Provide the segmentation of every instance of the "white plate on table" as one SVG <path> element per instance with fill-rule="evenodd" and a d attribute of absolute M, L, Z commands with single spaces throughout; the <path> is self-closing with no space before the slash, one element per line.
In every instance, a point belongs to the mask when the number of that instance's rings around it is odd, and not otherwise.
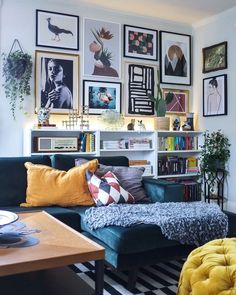
<path fill-rule="evenodd" d="M 0 227 L 4 226 L 5 225 L 9 224 L 16 221 L 18 219 L 18 215 L 12 212 L 3 210 L 0 210 Z"/>

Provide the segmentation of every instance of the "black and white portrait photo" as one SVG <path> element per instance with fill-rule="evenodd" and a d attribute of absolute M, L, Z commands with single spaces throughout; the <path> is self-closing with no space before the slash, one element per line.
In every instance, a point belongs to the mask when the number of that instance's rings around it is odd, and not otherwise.
<path fill-rule="evenodd" d="M 78 91 L 75 90 L 78 89 L 77 81 L 76 77 L 78 77 L 78 65 L 77 56 L 73 55 L 57 54 L 53 53 L 49 53 L 37 52 L 36 77 L 38 76 L 38 80 L 37 78 L 35 82 L 40 81 L 36 88 L 36 106 L 41 107 L 51 108 L 52 113 L 62 113 L 69 109 L 77 108 L 78 104 L 77 99 Z"/>

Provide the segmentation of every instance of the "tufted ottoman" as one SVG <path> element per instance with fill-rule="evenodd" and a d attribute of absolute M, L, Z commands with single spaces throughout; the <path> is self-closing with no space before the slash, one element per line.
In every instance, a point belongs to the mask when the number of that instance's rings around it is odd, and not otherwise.
<path fill-rule="evenodd" d="M 177 295 L 236 295 L 236 238 L 226 238 L 224 239 L 220 239 L 214 240 L 192 251 L 185 262 L 181 272 Z"/>

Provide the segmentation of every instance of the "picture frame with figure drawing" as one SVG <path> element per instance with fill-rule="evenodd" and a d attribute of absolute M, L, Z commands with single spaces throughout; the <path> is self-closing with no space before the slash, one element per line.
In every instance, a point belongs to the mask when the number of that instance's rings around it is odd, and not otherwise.
<path fill-rule="evenodd" d="M 168 93 L 173 93 L 173 97 L 172 101 L 168 104 L 167 103 L 167 108 L 166 110 L 167 114 L 186 115 L 189 111 L 189 90 L 178 89 L 162 88 L 163 96 L 164 100 L 165 99 Z"/>
<path fill-rule="evenodd" d="M 50 113 L 59 114 L 68 114 L 69 109 L 78 109 L 78 93 L 79 83 L 78 79 L 79 73 L 79 55 L 61 53 L 57 52 L 40 51 L 36 51 L 35 54 L 35 104 L 37 109 L 42 108 L 51 108 Z"/>
<path fill-rule="evenodd" d="M 215 116 L 227 115 L 227 76 L 228 75 L 224 74 L 222 75 L 214 76 L 203 79 L 203 115 L 204 117 Z"/>
<path fill-rule="evenodd" d="M 181 85 L 191 85 L 191 35 L 177 33 L 165 31 L 160 31 L 160 77 L 161 83 Z"/>
<path fill-rule="evenodd" d="M 74 15 L 48 11 L 36 9 L 36 46 L 62 49 L 73 50 L 79 50 L 79 16 Z"/>
<path fill-rule="evenodd" d="M 89 115 L 102 114 L 105 110 L 110 110 L 117 111 L 119 114 L 121 111 L 121 83 L 117 82 L 98 81 L 90 80 L 83 80 L 83 106 L 87 105 L 89 108 Z"/>
<path fill-rule="evenodd" d="M 105 77 L 120 79 L 121 77 L 121 25 L 117 23 L 103 21 L 94 19 L 84 18 L 83 29 L 84 27 L 84 39 L 83 43 L 84 47 L 83 69 L 83 73 L 85 76 L 96 77 L 94 76 Z"/>

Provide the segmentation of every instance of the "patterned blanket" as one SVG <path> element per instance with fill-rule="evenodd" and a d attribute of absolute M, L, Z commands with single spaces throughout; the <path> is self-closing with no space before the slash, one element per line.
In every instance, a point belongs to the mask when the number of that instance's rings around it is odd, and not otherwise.
<path fill-rule="evenodd" d="M 201 245 L 211 240 L 219 238 L 225 238 L 228 231 L 228 218 L 221 210 L 217 204 L 201 202 L 182 202 L 176 203 L 172 202 L 166 203 L 157 203 L 159 202 L 151 204 L 110 204 L 109 206 L 95 207 L 91 207 L 85 211 L 85 221 L 92 230 L 101 228 L 113 225 L 127 227 L 141 223 L 158 225 L 161 229 L 163 235 L 172 240 L 176 240 L 183 244 L 196 245 Z"/>

